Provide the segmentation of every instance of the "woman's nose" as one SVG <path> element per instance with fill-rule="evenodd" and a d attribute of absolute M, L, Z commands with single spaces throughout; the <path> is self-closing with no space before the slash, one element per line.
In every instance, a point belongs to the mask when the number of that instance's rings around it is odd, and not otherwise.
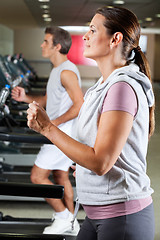
<path fill-rule="evenodd" d="M 88 32 L 83 36 L 83 40 L 87 40 L 88 38 Z"/>

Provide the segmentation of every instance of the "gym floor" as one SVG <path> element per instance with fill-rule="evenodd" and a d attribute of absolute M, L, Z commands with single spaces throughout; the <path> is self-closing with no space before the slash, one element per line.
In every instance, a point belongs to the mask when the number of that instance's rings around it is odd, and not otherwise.
<path fill-rule="evenodd" d="M 160 189 L 159 185 L 160 179 L 160 84 L 156 83 L 155 82 L 154 87 L 156 99 L 156 130 L 149 143 L 149 148 L 147 157 L 148 167 L 148 175 L 149 175 L 151 179 L 151 183 L 152 187 L 154 190 L 153 198 L 155 211 L 155 217 L 156 227 L 155 240 L 159 240 L 160 238 Z M 40 218 L 44 218 L 48 219 L 52 217 L 53 212 L 49 205 L 48 205 L 43 201 L 8 201 L 0 198 L 0 211 L 2 211 L 4 216 L 5 215 L 12 215 L 13 217 Z M 84 211 L 80 208 L 77 218 L 80 219 L 84 219 L 85 215 Z M 28 155 L 17 155 L 17 159 L 22 158 L 26 161 L 26 158 L 33 158 L 33 156 Z"/>

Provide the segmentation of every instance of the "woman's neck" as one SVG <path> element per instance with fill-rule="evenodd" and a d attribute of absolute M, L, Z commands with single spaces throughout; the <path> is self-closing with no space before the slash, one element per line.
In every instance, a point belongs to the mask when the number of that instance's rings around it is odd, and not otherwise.
<path fill-rule="evenodd" d="M 103 79 L 102 83 L 103 82 L 109 77 L 109 76 L 113 71 L 117 69 L 125 66 L 126 65 L 126 61 L 124 60 L 119 61 L 115 61 L 115 59 L 111 58 L 105 58 L 98 61 L 97 59 L 97 64 L 102 75 Z"/>

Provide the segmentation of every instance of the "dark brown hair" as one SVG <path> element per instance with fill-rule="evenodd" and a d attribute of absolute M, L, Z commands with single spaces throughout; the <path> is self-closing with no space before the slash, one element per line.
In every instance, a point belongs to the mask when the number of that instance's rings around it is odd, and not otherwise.
<path fill-rule="evenodd" d="M 143 72 L 150 80 L 151 82 L 151 76 L 149 64 L 144 54 L 141 50 L 139 46 L 139 41 L 141 30 L 138 20 L 134 13 L 133 13 L 127 9 L 123 8 L 115 7 L 108 8 L 110 7 L 103 7 L 101 8 L 97 9 L 96 14 L 100 14 L 105 17 L 104 25 L 106 28 L 107 34 L 112 35 L 117 32 L 121 32 L 123 35 L 123 45 L 122 54 L 124 58 L 127 62 L 127 64 L 129 64 L 131 55 L 133 50 L 135 52 L 134 61 L 139 67 L 141 72 Z M 155 126 L 154 113 L 155 106 L 153 106 L 149 108 L 150 113 L 149 130 L 149 137 L 153 134 Z"/>
<path fill-rule="evenodd" d="M 51 34 L 53 38 L 53 45 L 56 46 L 58 44 L 62 45 L 61 46 L 60 53 L 65 54 L 67 54 L 68 53 L 72 43 L 71 37 L 69 33 L 65 30 L 59 27 L 54 26 L 52 27 L 47 27 L 45 30 L 45 34 Z"/>

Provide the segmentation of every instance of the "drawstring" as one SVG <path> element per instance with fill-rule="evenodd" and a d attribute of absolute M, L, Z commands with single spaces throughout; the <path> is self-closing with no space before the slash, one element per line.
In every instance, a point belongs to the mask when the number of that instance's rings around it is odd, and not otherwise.
<path fill-rule="evenodd" d="M 71 222 L 72 226 L 72 230 L 74 230 L 74 222 L 78 213 L 79 207 L 80 205 L 78 201 L 78 198 L 76 198 L 76 203 L 74 212 L 72 221 Z"/>

